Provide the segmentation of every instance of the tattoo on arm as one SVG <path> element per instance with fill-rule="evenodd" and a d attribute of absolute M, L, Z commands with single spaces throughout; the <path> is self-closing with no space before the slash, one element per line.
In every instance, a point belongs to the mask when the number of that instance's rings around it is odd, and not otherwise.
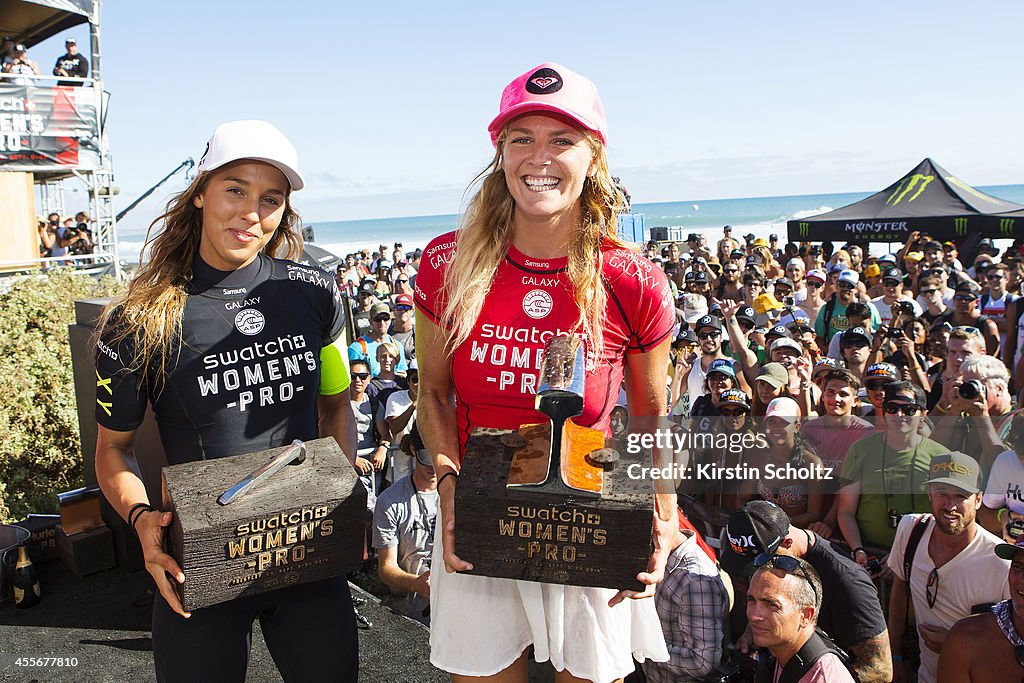
<path fill-rule="evenodd" d="M 854 659 L 853 666 L 859 683 L 888 683 L 892 678 L 892 670 L 891 655 L 888 632 L 884 631 L 875 637 L 850 645 L 849 650 Z"/>

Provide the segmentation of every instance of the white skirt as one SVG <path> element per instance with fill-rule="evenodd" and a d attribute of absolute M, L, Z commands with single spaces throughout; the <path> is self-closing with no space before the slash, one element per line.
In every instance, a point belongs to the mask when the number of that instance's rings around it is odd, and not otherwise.
<path fill-rule="evenodd" d="M 611 608 L 606 604 L 617 592 L 611 589 L 589 588 L 494 578 L 447 572 L 444 567 L 441 533 L 436 533 L 433 551 L 431 578 L 431 623 L 430 628 L 431 664 L 446 672 L 467 676 L 491 676 L 507 668 L 533 643 L 535 661 L 550 661 L 556 670 L 566 670 L 576 677 L 602 683 L 624 677 L 634 671 L 634 660 L 668 661 L 669 657 L 653 598 L 625 601 Z M 445 528 L 439 514 L 436 529 Z"/>

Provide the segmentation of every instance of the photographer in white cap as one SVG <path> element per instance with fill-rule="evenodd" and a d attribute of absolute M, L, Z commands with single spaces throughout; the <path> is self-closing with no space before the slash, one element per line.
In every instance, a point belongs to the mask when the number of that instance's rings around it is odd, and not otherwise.
<path fill-rule="evenodd" d="M 243 682 L 246 676 L 253 622 L 258 618 L 269 650 L 285 682 L 352 681 L 358 676 L 358 649 L 351 595 L 344 576 L 249 594 L 186 613 L 171 583 L 187 582 L 181 567 L 164 550 L 165 532 L 175 513 L 149 501 L 136 458 L 156 456 L 135 448 L 136 434 L 151 404 L 168 464 L 217 459 L 332 435 L 351 460 L 357 453 L 344 341 L 345 309 L 330 273 L 276 256 L 298 257 L 301 245 L 299 219 L 291 204 L 291 193 L 304 187 L 294 146 L 280 131 L 264 121 L 237 121 L 221 125 L 210 139 L 191 185 L 172 199 L 147 240 L 149 256 L 125 292 L 110 303 L 99 320 L 96 351 L 97 405 L 96 475 L 106 499 L 138 535 L 146 567 L 156 586 L 151 627 L 156 676 L 160 682 Z"/>

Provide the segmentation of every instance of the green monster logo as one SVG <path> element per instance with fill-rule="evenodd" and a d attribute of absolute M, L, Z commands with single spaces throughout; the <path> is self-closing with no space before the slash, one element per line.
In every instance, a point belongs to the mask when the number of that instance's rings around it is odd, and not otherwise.
<path fill-rule="evenodd" d="M 967 235 L 968 219 L 965 217 L 954 218 L 954 224 L 955 234 L 959 236 L 963 236 Z"/>
<path fill-rule="evenodd" d="M 886 204 L 894 206 L 897 205 L 906 197 L 908 204 L 920 196 L 927 186 L 934 180 L 934 176 L 930 175 L 915 174 L 900 181 L 892 195 L 887 199 Z M 915 193 L 907 198 L 908 194 L 916 189 Z"/>
<path fill-rule="evenodd" d="M 799 235 L 801 239 L 805 239 L 809 234 L 809 229 L 810 225 L 806 222 L 801 222 L 798 227 L 799 229 Z"/>
<path fill-rule="evenodd" d="M 1000 232 L 1003 236 L 1008 237 L 1012 237 L 1013 233 L 1013 228 L 1015 219 L 1000 219 Z"/>

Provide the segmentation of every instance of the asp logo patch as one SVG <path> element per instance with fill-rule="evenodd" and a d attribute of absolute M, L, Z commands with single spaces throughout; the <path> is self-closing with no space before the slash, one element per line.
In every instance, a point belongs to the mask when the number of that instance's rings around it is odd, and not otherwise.
<path fill-rule="evenodd" d="M 533 73 L 527 80 L 525 87 L 528 92 L 535 95 L 551 94 L 559 91 L 563 85 L 563 81 L 559 73 L 553 69 L 547 68 L 542 68 Z"/>
<path fill-rule="evenodd" d="M 523 309 L 526 314 L 532 318 L 539 319 L 546 317 L 551 311 L 553 307 L 553 301 L 552 297 L 547 291 L 540 289 L 534 289 L 527 293 L 523 300 Z"/>
<path fill-rule="evenodd" d="M 237 329 L 244 334 L 252 337 L 262 331 L 265 325 L 265 317 L 259 310 L 252 308 L 248 308 L 241 311 L 235 316 L 234 323 Z"/>

